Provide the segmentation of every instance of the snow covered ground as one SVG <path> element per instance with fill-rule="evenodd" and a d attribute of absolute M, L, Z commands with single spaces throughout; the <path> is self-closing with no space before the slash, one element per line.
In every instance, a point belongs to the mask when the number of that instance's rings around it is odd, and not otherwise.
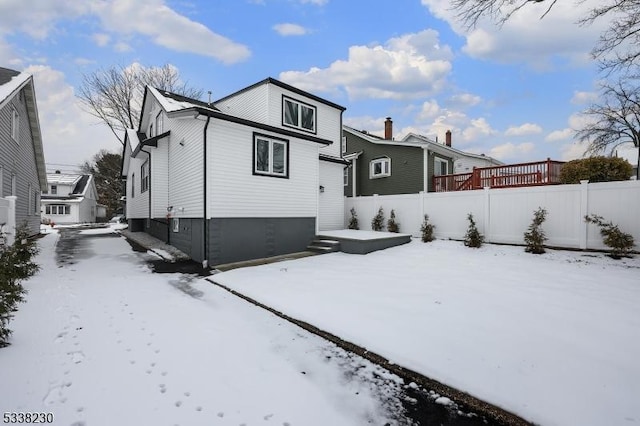
<path fill-rule="evenodd" d="M 459 242 L 441 241 L 425 244 L 414 240 L 409 244 L 365 255 L 337 253 L 229 271 L 215 275 L 213 279 L 286 314 L 314 325 L 386 357 L 398 364 L 412 369 L 509 410 L 531 421 L 544 425 L 588 426 L 640 424 L 640 258 L 613 260 L 599 253 L 552 251 L 542 255 L 527 254 L 522 247 L 486 245 L 479 249 L 469 249 Z"/>
<path fill-rule="evenodd" d="M 40 273 L 25 283 L 29 293 L 10 325 L 14 332 L 11 346 L 0 349 L 0 412 L 52 412 L 56 424 L 81 426 L 120 425 L 347 425 L 396 423 L 389 412 L 400 412 L 395 396 L 401 385 L 400 379 L 358 357 L 352 356 L 331 344 L 275 316 L 240 299 L 196 276 L 181 274 L 153 274 L 146 261 L 152 255 L 134 252 L 124 239 L 113 233 L 113 227 L 82 231 L 83 244 L 76 246 L 78 256 L 55 256 L 58 230 L 45 229 L 48 234 L 39 241 L 41 252 L 36 261 L 43 267 Z"/>

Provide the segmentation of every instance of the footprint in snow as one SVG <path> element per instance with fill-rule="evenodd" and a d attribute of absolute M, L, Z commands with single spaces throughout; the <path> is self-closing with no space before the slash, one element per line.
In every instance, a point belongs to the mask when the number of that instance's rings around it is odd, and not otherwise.
<path fill-rule="evenodd" d="M 175 404 L 176 407 L 180 407 L 182 405 L 182 401 L 176 401 Z"/>
<path fill-rule="evenodd" d="M 265 416 L 264 415 L 264 420 L 267 421 L 271 419 L 274 415 L 275 414 L 269 414 Z"/>

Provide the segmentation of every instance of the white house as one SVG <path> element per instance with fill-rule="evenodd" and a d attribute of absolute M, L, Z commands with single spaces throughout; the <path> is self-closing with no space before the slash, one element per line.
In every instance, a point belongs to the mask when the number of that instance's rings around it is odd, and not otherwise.
<path fill-rule="evenodd" d="M 344 225 L 343 169 L 347 163 L 341 157 L 340 147 L 343 107 L 274 79 L 268 78 L 210 104 L 153 88 L 146 87 L 139 129 L 126 131 L 122 174 L 126 182 L 126 214 L 131 232 L 144 231 L 182 250 L 198 261 L 205 261 L 211 265 L 288 253 L 304 250 L 320 230 L 342 229 Z"/>
<path fill-rule="evenodd" d="M 41 216 L 44 221 L 59 224 L 94 223 L 99 217 L 104 217 L 104 211 L 98 203 L 98 197 L 93 175 L 69 174 L 64 174 L 57 171 L 52 174 L 47 174 L 47 191 L 41 195 Z"/>

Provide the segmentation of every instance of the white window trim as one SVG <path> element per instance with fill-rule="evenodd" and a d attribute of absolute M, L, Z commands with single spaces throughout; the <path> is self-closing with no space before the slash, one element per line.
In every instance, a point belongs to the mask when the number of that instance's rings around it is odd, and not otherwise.
<path fill-rule="evenodd" d="M 60 216 L 61 215 L 67 215 L 71 214 L 70 209 L 70 205 L 66 204 L 50 204 L 45 206 L 45 214 L 50 215 Z"/>
<path fill-rule="evenodd" d="M 13 140 L 17 143 L 19 143 L 19 130 L 20 118 L 16 108 L 12 105 L 11 106 L 11 136 Z"/>
<path fill-rule="evenodd" d="M 342 140 L 341 149 L 342 154 L 346 154 L 347 150 L 347 138 L 346 136 L 342 136 Z"/>
<path fill-rule="evenodd" d="M 179 218 L 172 218 L 172 232 L 177 233 L 179 232 Z"/>
<path fill-rule="evenodd" d="M 163 133 L 164 123 L 164 119 L 162 111 L 161 111 L 156 115 L 155 122 L 156 132 L 157 134 L 161 134 Z"/>
<path fill-rule="evenodd" d="M 254 133 L 253 154 L 253 173 L 256 175 L 276 177 L 285 178 L 289 178 L 289 141 L 260 134 Z M 269 144 L 269 156 L 268 171 L 258 170 L 257 160 L 258 161 L 257 149 L 259 140 L 267 141 Z M 273 169 L 273 153 L 275 144 L 281 144 L 284 148 L 284 169 L 282 173 L 274 172 Z"/>
<path fill-rule="evenodd" d="M 142 163 L 140 176 L 141 180 L 141 193 L 143 193 L 149 190 L 150 184 L 149 165 L 149 161 L 148 158 L 143 164 Z"/>
<path fill-rule="evenodd" d="M 391 159 L 388 157 L 383 157 L 377 159 L 371 160 L 370 165 L 370 179 L 374 179 L 387 177 L 391 177 Z M 377 164 L 382 164 L 382 173 L 374 173 L 376 163 Z"/>
<path fill-rule="evenodd" d="M 11 195 L 13 196 L 17 196 L 17 176 L 14 174 L 12 174 L 11 179 Z"/>
<path fill-rule="evenodd" d="M 292 98 L 283 95 L 282 102 L 282 122 L 283 126 L 295 128 L 303 131 L 310 132 L 315 134 L 317 131 L 317 119 L 318 119 L 316 106 L 308 104 Z M 290 102 L 297 105 L 297 111 L 298 111 L 296 124 L 288 123 L 285 121 L 286 113 L 286 102 Z M 311 129 L 302 126 L 302 108 L 303 106 L 312 110 L 314 119 L 313 120 L 313 128 Z"/>
<path fill-rule="evenodd" d="M 343 186 L 345 186 L 345 187 L 349 185 L 349 167 L 345 167 L 343 173 Z"/>
<path fill-rule="evenodd" d="M 434 175 L 436 176 L 440 176 L 449 174 L 449 161 L 445 159 L 436 156 L 435 158 L 434 156 Z M 443 174 L 438 174 L 436 173 L 440 173 L 441 169 L 440 163 L 441 165 L 443 163 L 445 164 L 446 172 Z"/>
<path fill-rule="evenodd" d="M 28 199 L 28 215 L 32 215 L 34 209 L 33 208 L 32 189 L 32 184 L 30 183 L 28 183 L 27 195 Z"/>

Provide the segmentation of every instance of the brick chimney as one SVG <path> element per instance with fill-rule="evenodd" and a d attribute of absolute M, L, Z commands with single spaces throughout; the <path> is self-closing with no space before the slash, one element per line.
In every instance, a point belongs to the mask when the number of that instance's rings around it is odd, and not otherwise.
<path fill-rule="evenodd" d="M 385 139 L 388 140 L 392 140 L 393 136 L 393 123 L 391 119 L 391 117 L 387 117 L 385 121 Z"/>
<path fill-rule="evenodd" d="M 452 143 L 452 134 L 450 130 L 447 130 L 446 135 L 445 142 L 446 146 L 451 147 Z"/>

